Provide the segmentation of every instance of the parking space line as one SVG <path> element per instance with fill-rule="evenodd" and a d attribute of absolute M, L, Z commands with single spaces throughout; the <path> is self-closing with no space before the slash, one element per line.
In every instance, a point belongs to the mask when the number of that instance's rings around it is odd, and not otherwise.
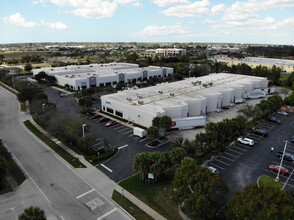
<path fill-rule="evenodd" d="M 124 132 L 123 134 L 127 134 L 133 132 L 133 130 L 129 130 L 131 131 Z"/>
<path fill-rule="evenodd" d="M 234 146 L 231 147 L 233 148 L 237 148 L 238 149 L 246 152 L 248 150 L 244 149 L 243 149 L 234 145 Z"/>
<path fill-rule="evenodd" d="M 252 133 L 250 133 L 251 136 L 259 140 L 262 140 L 263 138 L 263 136 L 254 134 Z"/>
<path fill-rule="evenodd" d="M 214 160 L 224 164 L 230 166 L 230 164 L 224 162 L 218 159 L 214 159 Z"/>
<path fill-rule="evenodd" d="M 76 197 L 78 199 L 96 190 L 93 188 L 92 189 Z"/>
<path fill-rule="evenodd" d="M 117 210 L 116 206 L 115 208 L 104 214 L 98 218 L 97 219 L 97 220 L 101 220 L 105 218 L 107 216 L 111 214 Z"/>
<path fill-rule="evenodd" d="M 243 154 L 244 153 L 233 150 L 230 148 L 231 149 L 227 149 L 229 150 L 239 154 Z"/>
<path fill-rule="evenodd" d="M 226 169 L 220 166 L 210 162 L 210 164 L 214 166 L 223 170 L 224 170 Z"/>
<path fill-rule="evenodd" d="M 130 134 L 130 135 L 127 136 L 129 137 L 134 136 L 134 134 Z"/>
<path fill-rule="evenodd" d="M 113 127 L 113 130 L 117 130 L 125 126 L 118 124 L 111 127 Z"/>
<path fill-rule="evenodd" d="M 128 144 L 124 145 L 120 147 L 118 147 L 119 150 L 124 148 L 128 146 Z"/>
<path fill-rule="evenodd" d="M 118 132 L 122 132 L 128 130 L 130 128 L 127 127 L 125 127 L 121 130 L 118 129 Z"/>
<path fill-rule="evenodd" d="M 244 144 L 236 143 L 235 146 L 242 147 L 244 147 L 248 149 L 252 149 L 252 147 L 250 147 Z"/>
<path fill-rule="evenodd" d="M 225 159 L 229 160 L 233 162 L 235 162 L 235 160 L 230 159 L 224 156 L 221 155 L 219 156 Z"/>
<path fill-rule="evenodd" d="M 100 165 L 107 170 L 112 173 L 113 171 L 109 168 L 103 164 Z"/>
<path fill-rule="evenodd" d="M 93 147 L 97 146 L 101 144 L 101 142 L 99 143 L 95 143 L 97 144 L 92 145 Z"/>
<path fill-rule="evenodd" d="M 140 140 L 139 142 L 142 142 L 148 139 L 147 137 L 145 138 Z"/>
<path fill-rule="evenodd" d="M 227 152 L 224 152 L 224 153 L 236 158 L 239 158 L 239 156 L 236 156 Z"/>

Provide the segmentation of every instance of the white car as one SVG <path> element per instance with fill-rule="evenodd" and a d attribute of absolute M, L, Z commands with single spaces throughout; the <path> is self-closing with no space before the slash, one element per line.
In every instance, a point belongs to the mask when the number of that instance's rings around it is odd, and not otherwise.
<path fill-rule="evenodd" d="M 278 111 L 277 113 L 281 115 L 288 116 L 288 113 L 284 111 Z"/>
<path fill-rule="evenodd" d="M 209 169 L 211 173 L 219 174 L 217 173 L 219 173 L 217 169 L 214 167 L 210 166 L 206 167 Z"/>
<path fill-rule="evenodd" d="M 246 138 L 240 138 L 242 137 L 238 138 L 237 140 L 239 143 L 247 145 L 252 146 L 254 145 L 254 141 L 251 139 L 244 137 Z"/>

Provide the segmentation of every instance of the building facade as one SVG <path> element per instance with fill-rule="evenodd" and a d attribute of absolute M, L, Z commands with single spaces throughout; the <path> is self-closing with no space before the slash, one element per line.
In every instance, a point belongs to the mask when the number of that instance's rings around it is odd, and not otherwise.
<path fill-rule="evenodd" d="M 115 85 L 119 82 L 124 83 L 143 81 L 151 78 L 155 78 L 169 76 L 173 74 L 173 68 L 165 67 L 152 66 L 144 67 L 140 68 L 138 64 L 122 63 L 110 63 L 106 64 L 101 64 L 79 65 L 74 65 L 63 67 L 54 67 L 35 69 L 32 70 L 34 76 L 35 75 L 41 72 L 44 72 L 49 75 L 56 76 L 57 84 L 63 86 L 67 86 L 74 90 L 79 90 L 85 88 L 104 86 L 111 85 Z"/>
<path fill-rule="evenodd" d="M 268 94 L 268 82 L 266 78 L 232 74 L 224 73 L 218 73 L 196 78 L 189 78 L 176 82 L 159 84 L 148 88 L 125 90 L 115 94 L 105 95 L 101 97 L 102 110 L 116 116 L 145 127 L 150 127 L 154 117 L 167 115 L 173 119 L 179 120 L 181 118 L 185 119 L 200 116 L 206 116 L 207 113 L 217 111 L 223 107 L 242 102 L 245 100 L 247 94 L 257 89 Z"/>
<path fill-rule="evenodd" d="M 183 55 L 186 55 L 186 49 L 169 48 L 166 49 L 161 48 L 159 48 L 161 49 L 156 49 L 155 52 L 157 55 L 165 57 L 175 57 Z"/>

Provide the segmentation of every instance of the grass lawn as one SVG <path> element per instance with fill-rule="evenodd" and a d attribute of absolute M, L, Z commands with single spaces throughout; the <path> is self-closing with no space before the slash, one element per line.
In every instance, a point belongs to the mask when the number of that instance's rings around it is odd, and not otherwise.
<path fill-rule="evenodd" d="M 112 195 L 112 199 L 117 203 L 123 208 L 129 212 L 135 219 L 142 220 L 150 220 L 154 219 L 152 218 L 147 214 L 123 196 L 115 190 L 114 190 Z"/>
<path fill-rule="evenodd" d="M 283 186 L 284 185 L 280 182 L 276 182 L 275 179 L 268 176 L 263 175 L 259 178 L 258 182 L 259 186 L 269 186 L 281 189 Z"/>
<path fill-rule="evenodd" d="M 57 153 L 64 159 L 74 167 L 77 168 L 85 167 L 86 166 L 79 161 L 79 160 L 74 157 L 61 147 L 58 145 L 48 137 L 41 132 L 28 120 L 24 122 L 25 126 L 40 139 L 45 143 L 52 149 Z"/>
<path fill-rule="evenodd" d="M 178 207 L 171 199 L 171 193 L 172 189 L 171 184 L 171 179 L 164 180 L 164 181 L 153 184 L 145 184 L 140 182 L 138 174 L 131 177 L 118 184 L 131 193 L 143 202 L 156 211 L 166 218 L 172 220 L 180 219 L 178 211 Z"/>

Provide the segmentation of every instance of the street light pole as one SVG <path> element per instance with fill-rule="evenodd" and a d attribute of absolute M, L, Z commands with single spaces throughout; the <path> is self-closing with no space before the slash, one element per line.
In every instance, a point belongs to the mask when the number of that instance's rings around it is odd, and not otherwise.
<path fill-rule="evenodd" d="M 82 126 L 82 130 L 84 142 L 84 147 L 85 145 L 85 128 L 86 124 L 83 124 Z"/>
<path fill-rule="evenodd" d="M 45 108 L 45 103 L 43 103 L 42 105 L 42 109 L 44 112 Z"/>
<path fill-rule="evenodd" d="M 280 164 L 277 176 L 275 179 L 277 183 L 279 181 L 279 177 L 282 164 L 284 157 L 285 152 L 286 150 L 287 144 L 287 140 L 286 140 L 284 148 L 283 153 Z"/>

